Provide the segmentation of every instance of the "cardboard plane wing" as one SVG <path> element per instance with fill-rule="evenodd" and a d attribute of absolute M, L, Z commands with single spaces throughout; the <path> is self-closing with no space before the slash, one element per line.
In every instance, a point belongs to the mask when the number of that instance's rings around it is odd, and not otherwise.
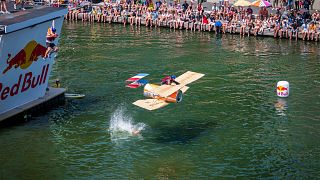
<path fill-rule="evenodd" d="M 183 94 L 190 88 L 187 86 L 185 86 L 179 90 L 183 91 L 182 92 Z"/>
<path fill-rule="evenodd" d="M 154 89 L 154 93 L 158 94 L 162 97 L 166 97 L 170 96 L 170 95 L 184 87 L 185 86 L 177 85 L 162 85 Z"/>
<path fill-rule="evenodd" d="M 162 100 L 154 99 L 147 99 L 143 100 L 138 100 L 133 103 L 135 105 L 140 107 L 151 111 L 152 110 L 158 109 L 163 107 L 169 104 L 169 103 L 166 102 Z"/>
<path fill-rule="evenodd" d="M 188 71 L 186 72 L 175 79 L 175 81 L 179 82 L 181 86 L 182 85 L 186 85 L 191 83 L 199 79 L 205 75 L 205 74 L 198 73 L 190 71 Z"/>

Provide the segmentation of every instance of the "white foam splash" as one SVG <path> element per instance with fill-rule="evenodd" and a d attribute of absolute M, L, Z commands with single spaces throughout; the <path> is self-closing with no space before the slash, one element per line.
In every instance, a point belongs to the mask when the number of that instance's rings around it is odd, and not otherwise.
<path fill-rule="evenodd" d="M 132 117 L 131 118 L 127 112 L 126 114 L 126 109 L 122 106 L 118 108 L 113 113 L 111 117 L 109 128 L 110 135 L 112 140 L 125 139 L 126 139 L 132 136 L 141 136 L 141 131 L 145 129 L 146 125 L 147 124 L 141 123 L 134 124 Z"/>

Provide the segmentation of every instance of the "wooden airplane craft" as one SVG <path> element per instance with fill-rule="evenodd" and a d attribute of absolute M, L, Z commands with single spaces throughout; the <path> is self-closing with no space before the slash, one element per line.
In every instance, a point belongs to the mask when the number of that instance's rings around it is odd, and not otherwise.
<path fill-rule="evenodd" d="M 149 110 L 153 110 L 158 109 L 167 105 L 170 103 L 178 103 L 182 101 L 182 95 L 190 88 L 186 85 L 199 79 L 204 76 L 204 74 L 188 71 L 175 79 L 176 83 L 177 82 L 181 84 L 177 85 L 173 83 L 170 85 L 162 85 L 150 84 L 147 80 L 141 79 L 150 74 L 138 74 L 125 81 L 129 83 L 125 87 L 133 88 L 137 88 L 144 85 L 144 93 L 143 93 L 145 97 L 151 98 L 152 99 L 138 100 L 133 103 L 133 104 L 142 108 Z"/>

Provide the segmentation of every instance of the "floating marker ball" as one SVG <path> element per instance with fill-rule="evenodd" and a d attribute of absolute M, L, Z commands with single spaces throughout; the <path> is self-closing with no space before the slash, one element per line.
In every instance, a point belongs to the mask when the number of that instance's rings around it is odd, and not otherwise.
<path fill-rule="evenodd" d="M 285 81 L 279 81 L 277 84 L 277 95 L 280 97 L 288 97 L 289 95 L 289 82 Z"/>

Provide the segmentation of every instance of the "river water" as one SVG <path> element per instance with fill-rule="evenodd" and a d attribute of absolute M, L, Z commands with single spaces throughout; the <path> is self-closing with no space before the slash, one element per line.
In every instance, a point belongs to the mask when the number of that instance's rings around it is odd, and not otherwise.
<path fill-rule="evenodd" d="M 83 99 L 68 100 L 66 105 L 55 109 L 24 124 L 0 129 L 0 179 L 125 179 L 177 179 L 247 178 L 296 179 L 317 179 L 320 174 L 319 162 L 320 158 L 320 43 L 293 41 L 259 37 L 241 38 L 237 35 L 218 35 L 205 32 L 175 31 L 168 29 L 157 29 L 124 27 L 119 24 L 94 24 L 65 22 L 60 42 L 60 51 L 51 76 L 51 84 L 57 77 L 69 93 L 81 93 L 87 96 Z M 126 89 L 124 80 L 138 73 L 149 73 L 148 80 L 158 84 L 163 76 L 174 74 L 178 76 L 188 70 L 206 74 L 203 78 L 191 84 L 181 103 L 169 105 L 156 111 L 148 111 L 130 104 L 139 99 L 144 99 L 141 89 Z M 276 83 L 282 79 L 290 82 L 290 96 L 286 98 L 277 98 L 275 91 Z M 140 130 L 140 135 L 131 135 L 134 130 Z"/>

